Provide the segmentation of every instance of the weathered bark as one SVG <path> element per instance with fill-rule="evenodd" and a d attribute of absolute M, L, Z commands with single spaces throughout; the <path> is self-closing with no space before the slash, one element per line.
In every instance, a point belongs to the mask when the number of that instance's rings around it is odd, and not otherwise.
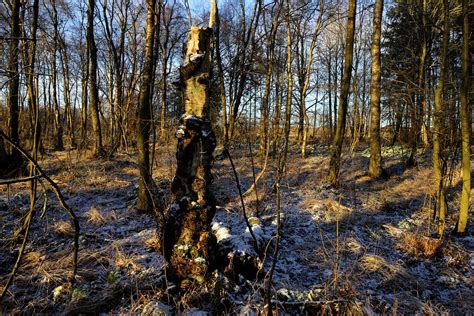
<path fill-rule="evenodd" d="M 32 41 L 31 42 L 29 56 L 29 66 L 27 80 L 28 95 L 33 121 L 34 127 L 33 131 L 32 154 L 33 160 L 37 161 L 39 148 L 40 148 L 41 132 L 41 127 L 39 114 L 38 93 L 37 95 L 38 88 L 37 86 L 38 82 L 35 83 L 35 69 L 36 53 L 37 35 L 39 12 L 39 0 L 34 0 L 33 5 L 33 18 L 31 34 Z M 37 173 L 33 163 L 30 163 L 30 177 Z M 33 180 L 31 190 L 32 194 L 37 192 L 36 191 L 37 182 Z M 34 205 L 35 199 L 32 198 L 31 201 Z"/>
<path fill-rule="evenodd" d="M 433 151 L 432 156 L 436 185 L 436 198 L 437 202 L 436 207 L 436 216 L 438 220 L 438 233 L 441 238 L 444 235 L 446 206 L 444 187 L 444 172 L 445 168 L 441 165 L 443 164 L 441 156 L 443 132 L 442 123 L 445 115 L 442 96 L 445 85 L 445 83 L 447 72 L 447 57 L 449 45 L 449 9 L 447 0 L 443 0 L 443 9 L 444 25 L 442 47 L 440 58 L 440 76 L 437 88 L 435 94 L 435 107 L 433 133 Z"/>
<path fill-rule="evenodd" d="M 420 58 L 419 81 L 420 94 L 421 130 L 421 138 L 425 147 L 429 147 L 429 127 L 427 119 L 427 105 L 426 98 L 427 100 L 426 79 L 426 62 L 428 54 L 428 49 L 427 36 L 428 38 L 427 25 L 428 20 L 427 13 L 427 0 L 423 0 L 422 25 L 423 25 L 421 49 Z"/>
<path fill-rule="evenodd" d="M 354 34 L 355 24 L 356 0 L 349 0 L 349 7 L 346 34 L 346 41 L 344 51 L 344 63 L 343 76 L 341 80 L 341 90 L 340 94 L 336 132 L 331 152 L 330 168 L 329 173 L 329 179 L 331 183 L 336 184 L 339 179 L 340 164 L 342 148 L 344 137 L 348 104 L 348 99 L 350 86 L 353 58 Z"/>
<path fill-rule="evenodd" d="M 86 40 L 85 46 L 81 54 L 81 65 L 82 63 L 81 72 L 81 88 L 82 92 L 81 105 L 81 132 L 80 137 L 79 148 L 87 148 L 87 137 L 88 115 L 88 89 L 87 87 L 89 75 L 88 73 L 89 65 L 89 48 Z"/>
<path fill-rule="evenodd" d="M 380 129 L 380 95 L 381 73 L 380 51 L 381 31 L 383 7 L 383 0 L 376 0 L 374 9 L 373 30 L 371 48 L 371 56 L 372 60 L 371 71 L 371 81 L 370 94 L 371 98 L 370 109 L 370 132 L 369 130 L 370 144 L 369 176 L 376 179 L 382 175 L 382 161 L 381 152 Z"/>
<path fill-rule="evenodd" d="M 209 26 L 214 28 L 214 39 L 215 47 L 216 61 L 219 79 L 219 86 L 221 103 L 222 115 L 222 122 L 224 142 L 224 146 L 228 146 L 227 145 L 229 141 L 228 129 L 227 106 L 226 91 L 225 86 L 224 73 L 221 56 L 220 49 L 220 19 L 218 9 L 216 4 L 214 16 L 214 26 Z"/>
<path fill-rule="evenodd" d="M 173 19 L 174 9 L 174 5 L 167 10 L 162 10 L 163 28 L 164 32 L 162 36 L 162 41 L 155 41 L 160 45 L 161 59 L 161 102 L 160 125 L 160 140 L 165 142 L 166 138 L 166 124 L 167 102 L 167 74 L 168 64 L 171 52 L 169 43 L 171 34 L 170 27 Z"/>
<path fill-rule="evenodd" d="M 150 95 L 151 95 L 153 72 L 154 32 L 155 14 L 156 0 L 147 0 L 148 9 L 146 27 L 145 50 L 145 61 L 142 76 L 142 84 L 140 89 L 138 121 L 138 135 L 137 139 L 138 155 L 138 165 L 140 173 L 138 197 L 136 208 L 139 211 L 148 212 L 153 209 L 151 192 L 153 188 L 153 183 L 152 176 L 150 172 L 150 152 L 149 145 L 151 121 Z"/>
<path fill-rule="evenodd" d="M 170 263 L 170 274 L 179 280 L 193 279 L 199 282 L 203 281 L 215 262 L 216 243 L 215 238 L 210 229 L 210 224 L 215 213 L 215 199 L 209 187 L 212 181 L 211 168 L 216 141 L 210 120 L 209 95 L 209 84 L 211 77 L 212 57 L 211 42 L 212 28 L 193 26 L 188 36 L 184 49 L 185 54 L 183 63 L 180 69 L 180 80 L 179 87 L 183 88 L 185 113 L 180 120 L 181 124 L 176 132 L 178 140 L 177 153 L 177 169 L 172 185 L 174 201 L 169 208 L 164 229 L 164 250 L 166 258 Z"/>
<path fill-rule="evenodd" d="M 332 139 L 333 135 L 333 129 L 332 108 L 332 74 L 331 61 L 332 55 L 330 49 L 329 54 L 327 67 L 328 77 L 328 117 L 329 129 L 327 135 L 328 144 L 331 139 Z"/>
<path fill-rule="evenodd" d="M 55 133 L 56 133 L 54 149 L 57 150 L 64 150 L 63 139 L 63 128 L 61 116 L 61 111 L 58 100 L 57 85 L 57 63 L 58 39 L 58 17 L 56 5 L 56 1 L 54 0 L 52 2 L 52 16 L 51 16 L 53 24 L 53 43 L 51 59 L 51 65 L 52 69 L 51 73 L 52 95 L 53 104 L 54 110 L 54 121 Z"/>
<path fill-rule="evenodd" d="M 99 102 L 97 80 L 97 49 L 94 37 L 94 20 L 95 0 L 88 0 L 87 23 L 87 40 L 89 52 L 89 100 L 92 116 L 93 140 L 94 141 L 93 152 L 94 156 L 101 157 L 104 155 L 104 151 L 102 141 L 102 135 L 99 114 Z"/>
<path fill-rule="evenodd" d="M 469 99 L 470 75 L 470 68 L 469 36 L 470 34 L 469 25 L 468 0 L 462 0 L 463 20 L 463 35 L 462 58 L 462 74 L 461 97 L 461 107 L 460 111 L 461 129 L 462 151 L 462 160 L 461 164 L 462 170 L 462 187 L 461 202 L 458 221 L 457 224 L 457 233 L 461 234 L 465 233 L 468 220 L 469 203 L 471 186 L 470 150 L 470 122 Z"/>
<path fill-rule="evenodd" d="M 67 131 L 67 135 L 69 138 L 70 143 L 72 147 L 76 147 L 75 135 L 74 128 L 74 114 L 72 110 L 71 103 L 71 88 L 70 79 L 69 60 L 66 43 L 64 37 L 60 35 L 59 42 L 59 50 L 60 56 L 61 66 L 63 77 L 63 89 L 64 93 L 65 109 L 65 115 Z"/>
<path fill-rule="evenodd" d="M 9 135 L 15 143 L 19 144 L 19 82 L 19 74 L 18 70 L 19 64 L 19 49 L 20 27 L 20 14 L 21 0 L 13 0 L 11 4 L 11 15 L 10 19 L 11 37 L 9 48 L 8 71 L 9 76 L 8 81 L 8 104 L 10 117 L 8 122 L 9 126 Z M 21 155 L 17 150 L 12 149 L 9 159 L 15 165 L 20 166 L 22 159 Z"/>
<path fill-rule="evenodd" d="M 37 97 L 37 88 L 35 82 L 36 73 L 35 75 L 36 50 L 37 36 L 39 9 L 39 0 L 33 0 L 33 11 L 31 31 L 31 41 L 24 40 L 25 59 L 29 62 L 26 70 L 28 102 L 31 115 L 32 127 L 31 144 L 32 142 L 32 156 L 34 160 L 37 160 L 37 153 L 38 153 L 41 130 L 39 119 L 39 109 Z M 0 163 L 2 160 L 1 147 L 0 149 Z M 23 25 L 23 33 L 26 34 L 25 25 Z M 2 139 L 0 146 L 0 148 L 3 142 Z M 25 39 L 26 35 L 24 35 Z"/>

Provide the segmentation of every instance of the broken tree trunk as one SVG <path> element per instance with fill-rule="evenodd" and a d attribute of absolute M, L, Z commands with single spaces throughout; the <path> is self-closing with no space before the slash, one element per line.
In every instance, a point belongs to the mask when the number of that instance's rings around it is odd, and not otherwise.
<path fill-rule="evenodd" d="M 199 282 L 203 282 L 207 272 L 211 271 L 214 265 L 216 254 L 216 240 L 211 231 L 210 225 L 215 213 L 215 199 L 210 190 L 210 185 L 212 181 L 211 168 L 216 141 L 209 115 L 209 83 L 211 78 L 212 58 L 211 43 L 212 29 L 207 27 L 200 27 L 192 26 L 184 48 L 184 60 L 180 70 L 180 79 L 177 85 L 183 90 L 185 112 L 181 119 L 176 135 L 178 139 L 177 152 L 177 169 L 172 184 L 172 190 L 174 197 L 174 201 L 168 209 L 164 230 L 164 249 L 166 258 L 169 263 L 169 275 L 180 281 L 195 280 Z M 184 286 L 185 282 L 180 283 Z"/>

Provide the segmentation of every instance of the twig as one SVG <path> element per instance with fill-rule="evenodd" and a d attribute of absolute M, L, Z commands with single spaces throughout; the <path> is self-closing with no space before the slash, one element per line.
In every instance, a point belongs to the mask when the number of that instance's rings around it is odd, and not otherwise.
<path fill-rule="evenodd" d="M 258 182 L 265 172 L 267 167 L 269 155 L 269 145 L 267 145 L 266 154 L 264 164 L 261 171 L 260 172 L 256 177 L 253 184 L 251 186 L 243 195 L 243 196 L 247 196 L 255 189 Z"/>
<path fill-rule="evenodd" d="M 41 178 L 41 175 L 34 175 L 36 176 L 31 176 L 23 178 L 17 179 L 0 180 L 0 185 L 6 185 L 18 183 L 27 182 L 33 180 L 35 180 Z"/>
<path fill-rule="evenodd" d="M 25 230 L 22 243 L 18 253 L 17 258 L 8 278 L 7 282 L 4 287 L 0 296 L 0 301 L 3 301 L 8 289 L 10 286 L 19 267 L 26 245 L 28 239 L 30 226 L 31 224 L 31 220 L 33 216 L 34 207 L 34 203 L 30 203 L 30 208 L 24 222 L 23 227 L 25 227 Z"/>
<path fill-rule="evenodd" d="M 167 270 L 168 263 L 166 258 L 165 247 L 164 231 L 166 223 L 166 219 L 164 211 L 164 205 L 156 205 L 154 196 L 148 185 L 145 184 L 146 188 L 148 192 L 152 198 L 151 199 L 152 204 L 155 211 L 155 217 L 157 222 L 157 234 L 159 238 L 161 243 L 160 247 L 161 253 L 163 260 L 163 270 L 165 286 L 166 288 L 165 293 L 167 297 L 168 302 L 170 301 L 168 277 L 168 268 Z M 160 222 L 161 219 L 161 224 Z"/>
<path fill-rule="evenodd" d="M 247 137 L 248 144 L 251 161 L 252 166 L 253 184 L 254 188 L 255 186 L 256 204 L 256 216 L 259 217 L 259 201 L 258 190 L 256 182 L 255 166 L 253 156 L 252 149 L 250 141 L 250 137 Z"/>
<path fill-rule="evenodd" d="M 285 306 L 297 306 L 318 305 L 324 305 L 337 303 L 346 302 L 348 301 L 345 299 L 336 299 L 334 300 L 329 300 L 309 301 L 290 301 L 288 302 L 275 300 L 271 300 L 272 305 L 273 304 Z"/>
<path fill-rule="evenodd" d="M 230 154 L 227 148 L 224 148 L 223 152 L 229 159 L 232 167 L 236 182 L 242 206 L 243 212 L 243 216 L 248 229 L 254 242 L 254 248 L 258 256 L 261 257 L 261 254 L 258 246 L 258 242 L 251 227 L 246 214 L 245 204 L 244 202 L 240 184 L 237 172 Z"/>
<path fill-rule="evenodd" d="M 79 236 L 80 230 L 78 218 L 72 210 L 67 203 L 58 186 L 42 169 L 37 162 L 32 158 L 30 154 L 17 144 L 13 141 L 0 129 L 0 136 L 4 138 L 11 146 L 17 150 L 31 162 L 34 166 L 38 172 L 49 184 L 55 193 L 61 205 L 67 212 L 71 216 L 74 226 L 75 230 L 74 237 L 73 260 L 73 269 L 70 280 L 71 286 L 72 287 L 74 283 L 77 270 L 77 262 L 79 246 Z"/>
<path fill-rule="evenodd" d="M 267 281 L 266 292 L 266 297 L 268 308 L 268 315 L 272 315 L 271 291 L 271 286 L 273 274 L 275 269 L 278 257 L 279 249 L 280 231 L 281 209 L 281 197 L 280 184 L 281 178 L 282 166 L 280 163 L 278 172 L 276 185 L 277 193 L 277 221 L 276 225 L 275 244 L 272 263 Z"/>

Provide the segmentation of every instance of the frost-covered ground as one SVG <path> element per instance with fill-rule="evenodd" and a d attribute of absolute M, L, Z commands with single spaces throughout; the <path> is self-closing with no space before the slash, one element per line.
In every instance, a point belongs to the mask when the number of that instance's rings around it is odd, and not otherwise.
<path fill-rule="evenodd" d="M 327 166 L 325 148 L 315 147 L 307 159 L 300 159 L 296 153 L 290 155 L 282 190 L 282 219 L 280 252 L 273 278 L 274 298 L 280 311 L 295 314 L 303 312 L 302 302 L 311 302 L 305 309 L 306 313 L 324 313 L 325 305 L 334 312 L 362 314 L 381 313 L 431 313 L 474 314 L 474 238 L 471 234 L 463 238 L 449 237 L 442 243 L 430 236 L 436 225 L 432 222 L 433 190 L 429 155 L 420 155 L 420 166 L 407 170 L 402 169 L 402 153 L 397 149 L 384 151 L 385 164 L 390 176 L 383 180 L 371 181 L 364 174 L 368 161 L 365 150 L 344 158 L 341 187 L 334 189 L 324 184 Z M 163 290 L 162 262 L 155 233 L 156 221 L 152 215 L 138 214 L 133 210 L 136 194 L 137 167 L 128 155 L 119 155 L 112 161 L 87 160 L 72 152 L 60 152 L 44 158 L 41 163 L 59 185 L 80 221 L 81 233 L 78 280 L 72 292 L 65 286 L 71 265 L 72 225 L 52 193 L 47 193 L 46 210 L 41 209 L 44 197 L 41 190 L 38 210 L 33 221 L 31 237 L 21 267 L 5 301 L 2 312 L 85 312 L 142 313 L 151 314 L 160 310 L 204 310 L 216 312 L 208 303 L 191 298 L 192 293 L 183 293 L 180 302 L 173 295 L 170 299 Z M 242 216 L 242 210 L 230 164 L 225 160 L 217 160 L 214 166 L 215 187 L 218 209 L 212 226 L 221 247 L 255 255 L 248 230 Z M 27 183 L 0 188 L 0 284 L 5 284 L 7 275 L 13 264 L 20 241 L 14 237 L 28 208 Z M 271 266 L 274 244 L 267 245 L 275 231 L 276 198 L 274 188 L 275 163 L 270 160 L 267 172 L 259 184 L 258 219 L 251 218 L 251 225 L 262 249 L 266 249 L 265 272 Z M 263 282 L 250 278 L 240 278 L 230 281 L 219 275 L 223 284 L 219 311 L 223 313 L 257 312 L 264 309 Z M 173 148 L 162 149 L 156 154 L 160 161 L 153 174 L 163 188 L 167 188 L 174 171 Z M 253 183 L 250 159 L 236 155 L 235 161 L 244 190 Z M 451 230 L 456 220 L 459 174 L 453 174 L 453 189 L 449 189 L 450 210 L 448 226 Z M 258 207 L 254 192 L 245 198 L 248 215 L 255 218 Z M 235 148 L 232 153 L 245 153 L 245 148 Z M 215 292 L 216 286 L 201 291 Z M 261 161 L 255 165 L 258 174 Z M 316 300 L 330 304 L 315 304 Z"/>

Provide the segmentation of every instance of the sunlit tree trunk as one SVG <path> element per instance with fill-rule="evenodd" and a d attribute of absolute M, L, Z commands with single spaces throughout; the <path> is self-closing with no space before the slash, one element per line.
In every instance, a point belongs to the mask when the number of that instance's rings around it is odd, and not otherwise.
<path fill-rule="evenodd" d="M 169 57 L 169 42 L 171 34 L 170 33 L 170 25 L 173 19 L 174 5 L 168 10 L 162 10 L 163 26 L 164 32 L 162 36 L 162 41 L 157 41 L 157 43 L 163 42 L 160 44 L 161 58 L 161 102 L 160 125 L 160 140 L 163 141 L 166 139 L 167 100 L 167 78 L 167 72 Z"/>
<path fill-rule="evenodd" d="M 449 13 L 448 0 L 443 0 L 443 6 L 444 28 L 442 38 L 442 46 L 440 58 L 440 76 L 437 88 L 436 87 L 434 107 L 435 107 L 433 133 L 433 152 L 432 156 L 436 185 L 436 198 L 437 202 L 436 209 L 436 213 L 438 221 L 438 232 L 440 237 L 444 236 L 446 207 L 444 187 L 444 168 L 441 156 L 441 145 L 445 130 L 442 126 L 443 124 L 443 119 L 445 115 L 442 96 L 445 85 L 448 64 L 447 57 L 449 45 Z"/>
<path fill-rule="evenodd" d="M 214 236 L 211 232 L 210 225 L 215 213 L 215 199 L 209 188 L 212 180 L 211 169 L 216 140 L 210 121 L 209 90 L 209 85 L 212 75 L 212 59 L 211 40 L 213 32 L 211 28 L 193 26 L 188 36 L 184 49 L 185 56 L 180 71 L 180 81 L 179 86 L 183 90 L 185 114 L 180 119 L 180 125 L 175 134 L 178 138 L 177 155 L 177 169 L 172 185 L 174 200 L 168 211 L 164 231 L 164 247 L 165 255 L 170 264 L 170 274 L 175 278 L 181 281 L 192 280 L 202 283 L 215 264 L 216 248 L 216 241 Z M 215 25 L 212 19 L 210 24 Z"/>
<path fill-rule="evenodd" d="M 461 202 L 457 227 L 457 233 L 461 234 L 465 233 L 468 220 L 469 203 L 471 187 L 470 147 L 470 128 L 471 124 L 470 119 L 469 101 L 470 75 L 471 75 L 469 43 L 470 32 L 469 23 L 469 15 L 468 8 L 469 0 L 462 0 L 463 22 L 463 32 L 462 57 L 462 73 L 461 96 L 461 107 L 460 111 L 461 129 L 462 151 L 462 160 L 461 164 L 462 172 L 462 185 Z"/>
<path fill-rule="evenodd" d="M 428 56 L 427 29 L 427 0 L 422 0 L 423 2 L 422 23 L 423 29 L 422 34 L 422 38 L 420 62 L 419 77 L 420 99 L 421 106 L 420 110 L 422 113 L 420 121 L 421 121 L 421 136 L 424 146 L 427 147 L 429 146 L 429 138 L 428 134 L 429 130 L 429 127 L 427 119 L 427 107 L 426 72 L 426 60 Z"/>
<path fill-rule="evenodd" d="M 103 157 L 104 153 L 102 141 L 102 136 L 99 112 L 99 102 L 97 80 L 97 49 L 94 36 L 94 22 L 95 0 L 88 0 L 87 22 L 87 38 L 89 53 L 89 101 L 92 117 L 93 139 L 94 142 L 93 151 L 94 156 L 99 157 Z"/>
<path fill-rule="evenodd" d="M 70 81 L 69 60 L 67 48 L 65 40 L 63 36 L 60 36 L 59 41 L 59 51 L 60 55 L 61 67 L 63 78 L 63 90 L 65 113 L 67 132 L 71 146 L 74 147 L 76 146 L 75 135 L 74 116 L 73 112 L 71 108 L 71 88 Z"/>
<path fill-rule="evenodd" d="M 87 138 L 88 116 L 88 87 L 87 89 L 89 74 L 88 75 L 89 63 L 89 48 L 86 40 L 85 46 L 81 54 L 81 61 L 82 65 L 81 70 L 82 75 L 81 78 L 81 97 L 82 95 L 81 102 L 81 129 L 79 147 L 83 149 L 87 147 Z"/>
<path fill-rule="evenodd" d="M 149 147 L 151 120 L 150 96 L 152 87 L 153 69 L 154 55 L 153 57 L 154 45 L 154 31 L 156 0 L 147 0 L 148 9 L 146 26 L 145 49 L 145 61 L 142 76 L 142 84 L 140 90 L 138 120 L 138 133 L 137 137 L 138 157 L 138 165 L 140 173 L 138 197 L 137 202 L 136 209 L 147 213 L 153 209 L 152 200 L 153 181 L 150 171 L 150 151 Z"/>
<path fill-rule="evenodd" d="M 218 9 L 216 5 L 215 16 L 215 24 L 213 28 L 215 33 L 214 36 L 215 47 L 215 51 L 217 70 L 219 78 L 219 84 L 222 118 L 223 138 L 224 147 L 228 144 L 229 140 L 228 129 L 227 104 L 225 83 L 223 66 L 222 65 L 221 51 L 220 44 L 220 19 Z"/>
<path fill-rule="evenodd" d="M 343 76 L 341 80 L 341 89 L 339 101 L 337 124 L 335 136 L 332 147 L 330 160 L 329 181 L 334 184 L 337 184 L 339 180 L 339 176 L 341 156 L 345 130 L 350 85 L 353 59 L 354 34 L 355 24 L 356 0 L 349 0 L 349 4 L 348 17 L 346 31 L 346 41 L 344 51 L 344 63 Z"/>
<path fill-rule="evenodd" d="M 371 48 L 371 56 L 372 60 L 371 71 L 371 81 L 370 94 L 371 98 L 370 107 L 370 131 L 369 129 L 370 145 L 369 176 L 373 178 L 377 178 L 381 176 L 382 172 L 381 142 L 380 139 L 380 95 L 381 73 L 380 51 L 381 33 L 383 6 L 383 0 L 376 0 L 374 9 L 373 30 Z"/>
<path fill-rule="evenodd" d="M 53 25 L 53 45 L 51 55 L 51 74 L 52 94 L 52 98 L 54 110 L 54 117 L 55 137 L 54 150 L 64 150 L 63 139 L 63 127 L 61 115 L 61 111 L 58 100 L 58 95 L 57 90 L 58 86 L 57 79 L 57 57 L 59 36 L 58 31 L 58 16 L 57 12 L 56 1 L 54 0 L 52 2 L 52 12 L 51 17 Z"/>

